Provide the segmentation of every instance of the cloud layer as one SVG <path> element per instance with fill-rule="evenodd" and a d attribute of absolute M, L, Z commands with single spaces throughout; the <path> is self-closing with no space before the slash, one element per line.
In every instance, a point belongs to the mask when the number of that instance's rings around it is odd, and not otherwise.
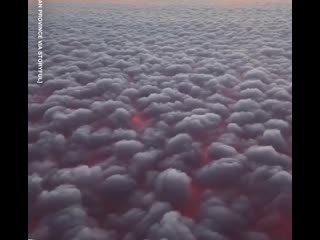
<path fill-rule="evenodd" d="M 28 188 L 30 237 L 39 240 L 144 240 L 232 240 L 291 240 L 292 135 L 291 28 L 291 5 L 280 5 L 223 7 L 207 6 L 128 6 L 124 5 L 47 3 L 45 29 L 44 68 L 44 85 L 36 85 L 36 19 L 31 10 L 29 18 L 29 169 Z"/>

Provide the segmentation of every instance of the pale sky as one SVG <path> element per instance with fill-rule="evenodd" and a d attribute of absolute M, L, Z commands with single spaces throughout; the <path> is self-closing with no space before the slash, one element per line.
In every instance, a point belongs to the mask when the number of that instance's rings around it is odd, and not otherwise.
<path fill-rule="evenodd" d="M 96 2 L 103 3 L 124 4 L 133 4 L 138 5 L 136 4 L 151 5 L 157 5 L 162 4 L 160 5 L 166 4 L 164 5 L 171 4 L 190 4 L 190 3 L 202 5 L 200 4 L 212 4 L 245 5 L 249 4 L 266 3 L 291 3 L 291 0 L 47 0 L 43 3 L 50 1 L 51 2 L 92 2 L 92 3 Z M 39 0 L 28 0 L 32 2 Z"/>

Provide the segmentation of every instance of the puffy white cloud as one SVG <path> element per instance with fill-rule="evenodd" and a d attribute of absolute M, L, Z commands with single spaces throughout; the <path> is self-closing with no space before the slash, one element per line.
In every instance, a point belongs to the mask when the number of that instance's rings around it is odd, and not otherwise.
<path fill-rule="evenodd" d="M 272 165 L 275 165 L 287 167 L 291 165 L 291 161 L 289 157 L 283 154 L 278 153 L 272 146 L 252 146 L 247 150 L 245 154 L 248 158 L 249 161 L 252 161 L 258 164 L 274 166 Z"/>
<path fill-rule="evenodd" d="M 244 126 L 243 127 L 243 131 L 245 136 L 248 137 L 252 138 L 256 138 L 264 133 L 265 129 L 264 125 L 261 123 L 255 123 L 253 124 L 248 124 Z"/>
<path fill-rule="evenodd" d="M 135 140 L 137 137 L 138 136 L 135 130 L 119 128 L 117 129 L 115 129 L 112 134 L 112 138 L 114 141 L 127 140 Z"/>
<path fill-rule="evenodd" d="M 206 208 L 203 211 L 204 216 L 212 220 L 213 229 L 217 231 L 218 232 L 226 232 L 230 233 L 238 231 L 244 229 L 248 223 L 247 222 L 245 218 L 235 212 L 224 206 L 210 206 Z"/>
<path fill-rule="evenodd" d="M 241 175 L 245 173 L 246 169 L 243 163 L 239 159 L 231 158 L 222 158 L 212 162 L 198 170 L 197 176 L 202 183 L 208 186 L 227 186 L 231 184 L 235 184 L 239 179 Z"/>
<path fill-rule="evenodd" d="M 192 67 L 191 69 L 190 65 L 186 64 L 179 64 L 181 65 L 176 64 L 175 65 L 171 65 L 167 67 L 163 70 L 163 73 L 166 75 L 172 76 L 180 73 L 190 73 L 192 71 Z"/>
<path fill-rule="evenodd" d="M 260 108 L 259 104 L 253 100 L 251 99 L 242 99 L 235 103 L 233 107 L 234 111 L 238 112 L 243 111 L 254 111 Z"/>
<path fill-rule="evenodd" d="M 173 211 L 166 213 L 162 218 L 159 224 L 156 224 L 151 227 L 150 231 L 150 235 L 156 239 L 162 239 L 191 240 L 195 240 L 195 238 L 192 233 L 190 229 L 181 222 L 179 214 L 176 212 Z"/>
<path fill-rule="evenodd" d="M 69 206 L 82 203 L 81 202 L 81 194 L 80 190 L 76 188 L 72 185 L 60 185 L 51 191 L 46 191 L 41 192 L 37 200 L 39 207 L 42 211 L 52 211 L 62 209 Z"/>
<path fill-rule="evenodd" d="M 265 94 L 260 89 L 256 88 L 247 88 L 245 89 L 240 91 L 240 96 L 245 99 L 253 99 L 257 101 L 260 101 L 264 99 L 265 98 Z"/>
<path fill-rule="evenodd" d="M 177 135 L 168 140 L 166 148 L 169 154 L 170 153 L 176 153 L 183 152 L 189 150 L 192 145 L 193 140 L 192 140 L 191 136 L 185 133 L 180 133 L 182 134 L 177 134 Z"/>
<path fill-rule="evenodd" d="M 246 111 L 238 111 L 240 112 L 235 112 L 231 113 L 228 119 L 228 122 L 235 123 L 241 126 L 245 124 L 249 124 L 254 122 L 255 118 L 254 113 Z"/>
<path fill-rule="evenodd" d="M 266 72 L 260 69 L 253 69 L 249 71 L 244 74 L 244 78 L 247 79 L 258 79 L 262 81 L 263 82 L 268 83 L 269 81 L 269 80 L 268 76 Z"/>
<path fill-rule="evenodd" d="M 226 145 L 221 143 L 212 143 L 208 148 L 208 153 L 209 157 L 214 158 L 212 159 L 217 159 L 229 157 L 235 156 L 237 153 L 236 149 L 231 146 Z"/>
<path fill-rule="evenodd" d="M 150 208 L 146 215 L 142 218 L 142 220 L 138 222 L 135 228 L 135 232 L 136 232 L 138 236 L 140 236 L 147 233 L 152 225 L 160 220 L 164 214 L 168 212 L 172 209 L 170 205 L 170 204 L 163 202 L 155 202 Z"/>
<path fill-rule="evenodd" d="M 65 234 L 69 231 L 82 226 L 87 217 L 86 213 L 81 207 L 77 206 L 69 206 L 71 207 L 64 208 L 54 213 L 47 216 L 44 220 L 45 220 L 43 224 L 42 229 L 37 229 L 36 233 L 34 233 L 34 237 L 47 239 L 51 237 L 59 238 L 63 238 L 64 234 Z"/>
<path fill-rule="evenodd" d="M 82 227 L 72 238 L 71 239 L 69 235 L 66 235 L 64 239 L 81 240 L 91 239 L 94 240 L 101 240 L 111 238 L 112 235 L 108 234 L 108 232 L 102 229 L 96 228 Z"/>
<path fill-rule="evenodd" d="M 277 116 L 285 116 L 292 113 L 292 103 L 288 101 L 284 101 L 273 99 L 266 99 L 268 100 L 264 100 L 261 104 L 261 107 L 266 110 Z"/>
<path fill-rule="evenodd" d="M 281 152 L 286 151 L 288 148 L 287 144 L 280 131 L 281 130 L 275 129 L 267 129 L 263 134 L 260 141 L 261 141 L 262 144 L 267 145 L 273 146 L 276 149 Z"/>
<path fill-rule="evenodd" d="M 183 204 L 187 202 L 189 197 L 190 197 L 191 191 L 190 185 L 191 181 L 190 177 L 184 173 L 179 171 L 175 169 L 170 168 L 160 173 L 156 180 L 155 185 L 155 190 L 156 192 L 162 200 L 164 200 L 168 201 L 173 204 Z"/>
<path fill-rule="evenodd" d="M 127 157 L 131 156 L 136 153 L 142 150 L 144 145 L 140 142 L 135 140 L 123 140 L 116 142 L 114 145 L 114 149 L 116 156 L 120 157 Z"/>
<path fill-rule="evenodd" d="M 275 210 L 278 204 L 282 204 L 282 208 L 281 208 L 283 212 L 290 210 L 291 201 L 292 181 L 292 175 L 278 166 L 270 167 L 265 165 L 257 168 L 246 176 L 245 175 L 246 183 L 244 186 L 248 191 L 255 194 L 255 203 L 259 206 L 263 206 L 270 205 L 268 206 L 271 210 Z M 282 202 L 284 198 L 287 202 Z"/>
<path fill-rule="evenodd" d="M 80 109 L 72 110 L 67 110 L 64 112 L 54 112 L 51 120 L 50 125 L 53 129 L 64 130 L 73 130 L 79 126 L 87 124 L 91 122 L 94 116 L 91 110 L 82 108 L 78 108 Z"/>
<path fill-rule="evenodd" d="M 176 124 L 176 130 L 180 132 L 186 132 L 192 134 L 200 134 L 206 131 L 211 128 L 211 129 L 218 125 L 222 118 L 218 115 L 213 113 L 205 113 L 207 114 L 199 115 L 193 115 L 185 117 L 183 120 Z"/>
<path fill-rule="evenodd" d="M 116 174 L 109 177 L 101 183 L 101 194 L 107 199 L 112 202 L 115 201 L 115 202 L 125 200 L 129 195 L 131 193 L 134 191 L 135 183 L 135 181 L 127 176 L 123 175 Z"/>
<path fill-rule="evenodd" d="M 260 50 L 261 54 L 262 54 L 268 57 L 271 57 L 283 55 L 285 53 L 283 49 L 279 48 L 281 49 L 277 48 L 266 47 L 264 48 L 263 48 Z"/>
<path fill-rule="evenodd" d="M 132 158 L 132 161 L 129 167 L 135 175 L 139 175 L 153 168 L 155 164 L 158 160 L 161 154 L 161 152 L 157 150 L 150 150 L 152 151 L 140 152 L 136 153 Z"/>
<path fill-rule="evenodd" d="M 239 80 L 233 76 L 229 74 L 225 74 L 225 75 L 217 77 L 216 79 L 219 83 L 220 84 L 224 86 L 224 87 L 231 88 L 235 86 L 239 83 Z"/>
<path fill-rule="evenodd" d="M 130 112 L 123 108 L 117 108 L 109 117 L 113 124 L 120 126 L 124 126 L 128 125 L 130 120 L 131 116 Z"/>
<path fill-rule="evenodd" d="M 37 197 L 42 190 L 42 179 L 39 175 L 34 173 L 33 175 L 29 175 L 28 178 L 28 204 L 30 205 L 34 204 L 35 201 Z"/>
<path fill-rule="evenodd" d="M 102 181 L 102 171 L 100 167 L 99 166 L 89 167 L 85 165 L 81 165 L 74 168 L 69 168 L 60 169 L 52 176 L 51 181 L 55 183 L 56 184 L 74 184 L 75 186 L 86 187 L 84 186 L 91 187 L 95 184 L 100 181 Z"/>
<path fill-rule="evenodd" d="M 269 120 L 264 124 L 267 129 L 277 129 L 284 133 L 289 133 L 287 132 L 291 131 L 291 128 L 289 124 L 289 123 L 284 120 L 280 119 L 271 119 Z"/>

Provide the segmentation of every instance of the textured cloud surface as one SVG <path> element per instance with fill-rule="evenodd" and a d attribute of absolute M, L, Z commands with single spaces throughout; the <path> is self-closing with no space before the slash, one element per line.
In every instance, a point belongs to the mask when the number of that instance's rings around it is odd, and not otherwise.
<path fill-rule="evenodd" d="M 47 2 L 45 6 L 44 38 L 44 60 L 43 85 L 37 85 L 36 6 L 30 6 L 29 27 L 29 123 L 28 135 L 29 163 L 28 189 L 29 209 L 29 237 L 39 240 L 231 240 L 291 240 L 292 145 L 291 8 L 290 4 L 244 5 L 180 5 L 134 6 L 107 4 Z"/>

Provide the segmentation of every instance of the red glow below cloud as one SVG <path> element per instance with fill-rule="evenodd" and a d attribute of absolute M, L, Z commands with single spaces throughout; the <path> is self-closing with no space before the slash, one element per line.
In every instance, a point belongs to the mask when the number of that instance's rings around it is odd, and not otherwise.
<path fill-rule="evenodd" d="M 104 162 L 108 157 L 108 156 L 102 154 L 97 152 L 92 152 L 94 153 L 89 154 L 85 161 L 81 164 L 84 164 L 90 167 L 92 167 L 99 164 L 100 163 Z"/>
<path fill-rule="evenodd" d="M 29 217 L 28 224 L 28 232 L 30 233 L 34 232 L 37 228 L 39 224 L 39 219 L 37 217 L 33 216 L 30 219 Z"/>
<path fill-rule="evenodd" d="M 146 126 L 146 121 L 140 113 L 136 113 L 132 116 L 131 121 L 134 126 L 134 127 L 138 128 L 142 128 Z"/>
<path fill-rule="evenodd" d="M 209 161 L 208 156 L 208 145 L 206 144 L 202 146 L 202 165 L 206 165 Z"/>
<path fill-rule="evenodd" d="M 225 120 L 222 120 L 218 126 L 210 133 L 210 136 L 212 139 L 212 141 L 210 142 L 217 141 L 221 136 L 222 135 L 227 132 L 227 124 Z"/>
<path fill-rule="evenodd" d="M 32 95 L 31 100 L 30 98 L 30 103 L 38 103 L 40 104 L 45 102 L 46 100 L 50 95 L 49 93 L 38 93 L 40 94 L 36 94 Z"/>
<path fill-rule="evenodd" d="M 179 210 L 179 211 L 182 215 L 193 219 L 197 217 L 197 215 L 199 212 L 201 204 L 201 196 L 204 190 L 204 189 L 197 184 L 196 183 L 192 183 L 191 186 L 191 196 L 189 202 L 182 208 L 177 210 Z"/>
<path fill-rule="evenodd" d="M 236 93 L 234 89 L 230 88 L 224 88 L 221 93 L 224 97 L 231 99 L 233 103 L 236 103 L 239 99 L 240 101 L 240 98 L 238 94 Z"/>
<path fill-rule="evenodd" d="M 271 239 L 291 240 L 292 238 L 292 217 L 290 216 L 285 216 L 279 213 L 275 213 L 271 215 L 275 215 L 276 219 L 258 224 L 257 229 L 259 230 L 267 233 Z M 263 221 L 263 220 L 268 218 L 268 216 L 264 216 L 261 220 Z"/>
<path fill-rule="evenodd" d="M 278 222 L 274 224 L 267 229 L 266 229 L 272 239 L 276 239 L 291 240 L 292 238 L 292 219 L 281 216 Z"/>

